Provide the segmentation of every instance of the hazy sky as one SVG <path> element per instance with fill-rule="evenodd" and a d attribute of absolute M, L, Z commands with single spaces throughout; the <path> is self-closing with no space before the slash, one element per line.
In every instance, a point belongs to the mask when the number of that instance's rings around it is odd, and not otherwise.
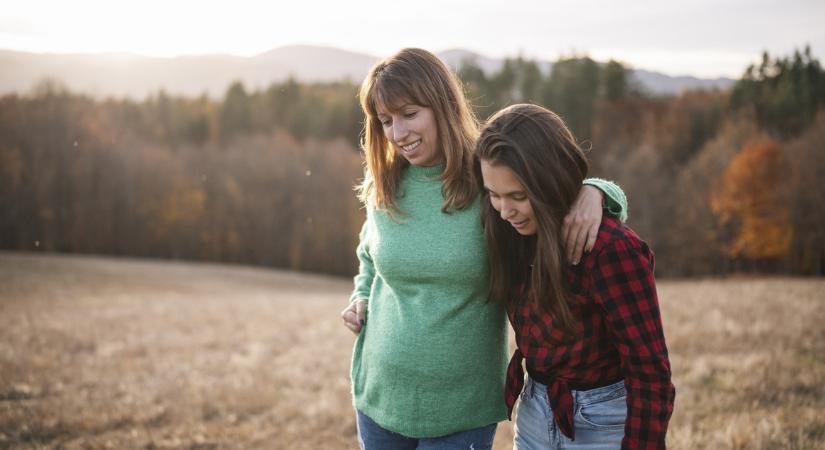
<path fill-rule="evenodd" d="M 738 77 L 750 62 L 757 61 L 763 50 L 782 55 L 808 43 L 820 61 L 825 60 L 825 0 L 690 0 L 657 1 L 537 0 L 403 0 L 329 1 L 313 0 L 263 1 L 117 0 L 6 0 L 0 11 L 0 48 L 42 52 L 124 52 L 157 56 L 173 56 L 183 54 L 224 53 L 249 56 L 280 46 L 295 44 L 328 45 L 383 57 L 404 46 L 417 46 L 436 51 L 459 47 L 493 57 L 523 55 L 530 58 L 553 60 L 560 55 L 586 53 L 598 60 L 619 59 L 634 67 L 655 70 L 674 75 L 688 74 L 705 77 L 723 76 Z"/>

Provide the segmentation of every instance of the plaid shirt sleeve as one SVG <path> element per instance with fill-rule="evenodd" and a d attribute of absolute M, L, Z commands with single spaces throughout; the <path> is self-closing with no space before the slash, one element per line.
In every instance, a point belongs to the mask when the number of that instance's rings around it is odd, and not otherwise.
<path fill-rule="evenodd" d="M 675 389 L 671 382 L 671 372 L 660 315 L 653 271 L 655 258 L 647 245 L 633 235 L 612 241 L 599 251 L 592 276 L 594 299 L 604 311 L 606 325 L 619 352 L 627 391 L 628 414 L 625 425 L 625 435 L 622 442 L 622 449 L 664 449 L 667 427 L 673 408 Z"/>

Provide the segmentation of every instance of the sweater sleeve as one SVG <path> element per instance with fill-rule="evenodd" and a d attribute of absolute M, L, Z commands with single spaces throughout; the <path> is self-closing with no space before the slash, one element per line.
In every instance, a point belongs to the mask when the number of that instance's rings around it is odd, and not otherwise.
<path fill-rule="evenodd" d="M 359 261 L 359 269 L 358 273 L 354 278 L 354 288 L 349 300 L 350 303 L 358 299 L 364 299 L 369 300 L 372 285 L 375 274 L 375 270 L 369 250 L 369 238 L 368 234 L 369 226 L 369 218 L 366 219 L 359 234 L 359 243 L 356 249 L 356 255 Z"/>
<path fill-rule="evenodd" d="M 624 192 L 618 185 L 611 181 L 598 178 L 587 178 L 582 183 L 595 187 L 603 192 L 605 196 L 605 208 L 608 214 L 619 219 L 619 220 L 626 223 L 628 216 L 628 203 Z"/>

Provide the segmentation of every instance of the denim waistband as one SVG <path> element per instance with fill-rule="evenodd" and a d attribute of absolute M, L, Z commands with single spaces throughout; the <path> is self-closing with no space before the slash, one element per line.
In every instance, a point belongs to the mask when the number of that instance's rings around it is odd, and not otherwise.
<path fill-rule="evenodd" d="M 597 400 L 603 400 L 609 397 L 624 395 L 625 391 L 624 380 L 622 379 L 603 386 L 585 390 L 569 389 L 574 400 L 578 403 L 588 403 Z M 524 388 L 527 394 L 531 396 L 536 395 L 536 393 L 541 393 L 546 396 L 547 385 L 538 382 L 528 375 L 528 379 Z"/>

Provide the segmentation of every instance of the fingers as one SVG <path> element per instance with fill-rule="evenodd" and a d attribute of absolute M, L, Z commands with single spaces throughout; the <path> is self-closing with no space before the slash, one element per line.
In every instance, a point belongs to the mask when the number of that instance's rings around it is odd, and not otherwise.
<path fill-rule="evenodd" d="M 577 223 L 575 232 L 570 234 L 574 235 L 573 242 L 568 248 L 568 261 L 575 266 L 580 261 L 587 238 L 588 228 L 581 223 Z"/>
<path fill-rule="evenodd" d="M 602 210 L 603 192 L 591 186 L 584 186 L 579 193 L 570 211 L 565 218 L 562 228 L 562 237 L 565 247 L 565 251 L 568 261 L 574 265 L 578 264 L 584 252 L 591 252 L 595 243 L 603 214 Z"/>
<path fill-rule="evenodd" d="M 361 326 L 358 321 L 356 309 L 356 301 L 342 311 L 341 316 L 344 324 L 349 330 L 355 334 L 359 333 L 361 329 Z"/>
<path fill-rule="evenodd" d="M 360 324 L 359 326 L 355 317 L 354 312 L 348 311 L 343 317 L 344 324 L 349 330 L 355 334 L 358 334 L 360 331 Z"/>
<path fill-rule="evenodd" d="M 586 216 L 578 211 L 572 211 L 565 217 L 563 226 L 564 246 L 566 260 L 572 264 L 577 264 L 581 257 L 587 236 L 587 230 L 589 227 L 589 221 Z"/>
<path fill-rule="evenodd" d="M 565 246 L 565 254 L 569 262 L 574 265 L 578 264 L 584 254 L 592 251 L 598 235 L 598 231 L 601 223 L 601 210 L 589 213 L 585 213 L 568 216 L 565 220 L 565 226 L 568 231 L 564 238 Z"/>
<path fill-rule="evenodd" d="M 571 253 L 570 250 L 574 242 L 574 241 L 570 239 L 575 239 L 575 236 L 572 236 L 571 230 L 573 227 L 573 223 L 575 215 L 575 211 L 570 211 L 566 216 L 563 222 L 562 229 L 562 241 L 564 245 L 565 255 L 570 262 Z"/>
<path fill-rule="evenodd" d="M 591 252 L 595 244 L 598 234 L 600 222 L 598 223 L 594 223 L 590 228 L 587 234 L 587 241 L 584 250 L 587 254 Z"/>
<path fill-rule="evenodd" d="M 358 334 L 366 321 L 367 301 L 360 299 L 353 302 L 349 305 L 340 313 L 345 326 L 355 334 Z"/>
<path fill-rule="evenodd" d="M 355 301 L 356 309 L 356 317 L 357 323 L 361 326 L 365 325 L 366 321 L 366 302 L 362 300 Z"/>

